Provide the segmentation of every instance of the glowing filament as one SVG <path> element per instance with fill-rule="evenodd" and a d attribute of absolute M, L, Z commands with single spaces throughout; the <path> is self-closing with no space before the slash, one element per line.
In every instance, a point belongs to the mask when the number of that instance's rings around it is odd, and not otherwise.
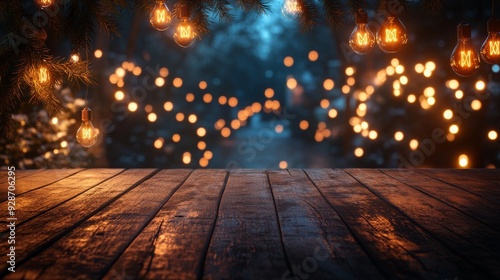
<path fill-rule="evenodd" d="M 490 41 L 489 44 L 490 51 L 490 55 L 499 55 L 500 53 L 500 41 Z"/>
<path fill-rule="evenodd" d="M 47 5 L 48 5 L 52 4 L 52 0 L 41 0 L 42 4 Z"/>
<path fill-rule="evenodd" d="M 166 11 L 164 10 L 156 10 L 156 14 L 157 22 L 160 23 L 166 22 Z"/>
<path fill-rule="evenodd" d="M 467 51 L 461 51 L 461 56 L 460 65 L 463 67 L 471 67 L 472 62 L 471 61 L 471 51 L 469 50 Z"/>
<path fill-rule="evenodd" d="M 85 139 L 90 139 L 92 134 L 92 129 L 88 128 L 83 128 L 82 134 L 82 138 Z"/>
<path fill-rule="evenodd" d="M 178 35 L 182 38 L 192 38 L 192 30 L 191 26 L 180 26 L 179 31 L 180 34 Z"/>
<path fill-rule="evenodd" d="M 397 42 L 397 29 L 393 28 L 394 29 L 386 29 L 386 42 Z"/>
<path fill-rule="evenodd" d="M 49 76 L 48 69 L 44 67 L 41 67 L 39 70 L 39 82 L 43 84 L 48 82 L 49 80 Z"/>
<path fill-rule="evenodd" d="M 286 4 L 286 9 L 290 12 L 294 13 L 299 12 L 301 12 L 301 8 L 297 1 L 287 1 Z"/>
<path fill-rule="evenodd" d="M 369 40 L 368 35 L 367 33 L 357 33 L 357 41 L 359 45 L 366 45 L 370 42 L 367 41 Z"/>

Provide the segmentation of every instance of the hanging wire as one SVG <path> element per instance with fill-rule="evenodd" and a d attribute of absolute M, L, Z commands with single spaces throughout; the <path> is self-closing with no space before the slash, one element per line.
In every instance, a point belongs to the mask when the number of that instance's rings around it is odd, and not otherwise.
<path fill-rule="evenodd" d="M 465 9 L 464 0 L 461 0 L 461 22 L 464 23 L 464 17 Z"/>

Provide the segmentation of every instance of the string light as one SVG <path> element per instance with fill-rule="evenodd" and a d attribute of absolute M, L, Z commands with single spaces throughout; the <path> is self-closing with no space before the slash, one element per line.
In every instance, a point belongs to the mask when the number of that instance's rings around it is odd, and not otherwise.
<path fill-rule="evenodd" d="M 52 5 L 55 2 L 52 0 L 35 0 L 36 5 L 37 5 L 41 8 L 46 8 Z"/>
<path fill-rule="evenodd" d="M 480 65 L 480 60 L 479 55 L 472 45 L 471 38 L 471 28 L 469 24 L 465 23 L 460 23 L 457 27 L 457 44 L 452 52 L 450 60 L 450 64 L 453 70 L 456 74 L 460 76 L 467 77 L 472 75 L 479 69 Z"/>
<path fill-rule="evenodd" d="M 481 57 L 486 63 L 491 64 L 496 64 L 500 63 L 500 20 L 491 18 L 492 19 L 488 20 L 487 27 L 488 35 L 480 50 Z"/>
<path fill-rule="evenodd" d="M 367 25 L 368 19 L 367 13 L 361 9 L 356 13 L 355 18 L 356 26 L 350 36 L 349 40 L 349 44 L 353 51 L 359 54 L 365 54 L 371 51 L 375 43 L 375 37 Z"/>
<path fill-rule="evenodd" d="M 299 17 L 299 16 L 302 12 L 302 8 L 301 3 L 297 0 L 284 0 L 281 9 L 283 16 L 288 19 L 295 19 Z"/>
<path fill-rule="evenodd" d="M 164 31 L 168 29 L 170 27 L 172 19 L 172 15 L 168 7 L 165 2 L 159 1 L 158 1 L 150 15 L 150 22 L 152 26 L 156 29 L 160 31 Z"/>
<path fill-rule="evenodd" d="M 44 65 L 42 65 L 38 68 L 37 73 L 38 77 L 37 82 L 38 80 L 39 85 L 47 85 L 50 83 L 51 79 L 51 75 L 49 69 Z"/>
<path fill-rule="evenodd" d="M 181 11 L 179 15 L 181 22 L 176 26 L 175 32 L 173 36 L 174 40 L 179 46 L 184 47 L 188 47 L 193 44 L 197 36 L 193 25 L 189 18 L 189 10 L 185 5 L 181 6 Z"/>
<path fill-rule="evenodd" d="M 399 19 L 393 15 L 389 15 L 384 22 L 380 25 L 376 38 L 378 44 L 381 50 L 387 53 L 394 53 L 399 51 L 403 46 L 407 44 L 408 40 L 408 36 L 406 32 L 406 29 Z"/>
<path fill-rule="evenodd" d="M 95 128 L 91 122 L 92 118 L 92 114 L 90 108 L 86 107 L 82 110 L 82 123 L 78 130 L 76 134 L 76 138 L 77 140 L 82 146 L 87 147 L 91 147 L 97 142 L 98 136 L 98 132 Z"/>

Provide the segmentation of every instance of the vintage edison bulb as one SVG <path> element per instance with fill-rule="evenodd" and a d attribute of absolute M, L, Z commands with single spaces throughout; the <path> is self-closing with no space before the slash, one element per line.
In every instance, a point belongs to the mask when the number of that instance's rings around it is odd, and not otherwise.
<path fill-rule="evenodd" d="M 478 52 L 474 48 L 471 41 L 471 28 L 469 24 L 465 23 L 462 23 L 457 26 L 457 44 L 452 53 L 450 60 L 450 64 L 453 70 L 457 75 L 465 77 L 473 75 L 480 67 L 480 60 Z"/>
<path fill-rule="evenodd" d="M 46 8 L 50 6 L 54 3 L 54 0 L 35 0 L 35 3 L 41 8 Z"/>
<path fill-rule="evenodd" d="M 97 141 L 98 137 L 98 132 L 92 124 L 91 122 L 92 118 L 91 110 L 87 107 L 85 107 L 82 111 L 82 123 L 76 134 L 76 138 L 79 143 L 83 146 L 86 147 L 90 147 L 94 145 Z"/>
<path fill-rule="evenodd" d="M 299 1 L 301 0 L 284 0 L 282 6 L 281 10 L 284 17 L 288 19 L 296 19 L 302 12 L 302 7 L 300 2 Z"/>
<path fill-rule="evenodd" d="M 170 27 L 172 19 L 172 15 L 165 2 L 159 1 L 153 10 L 150 15 L 150 22 L 152 26 L 156 29 L 160 31 L 164 31 L 168 29 Z"/>
<path fill-rule="evenodd" d="M 349 44 L 353 51 L 359 54 L 365 54 L 371 51 L 375 43 L 375 37 L 367 25 L 368 19 L 367 14 L 364 10 L 360 9 L 356 14 L 356 26 L 351 34 L 349 40 Z"/>
<path fill-rule="evenodd" d="M 377 42 L 381 50 L 387 53 L 394 53 L 399 51 L 408 41 L 408 36 L 405 27 L 397 17 L 390 15 L 386 19 L 380 26 L 376 36 Z"/>
<path fill-rule="evenodd" d="M 187 17 L 183 17 L 177 27 L 173 36 L 174 40 L 179 46 L 184 47 L 189 47 L 193 43 L 196 38 L 196 34 L 194 28 L 194 27 Z"/>
<path fill-rule="evenodd" d="M 491 64 L 500 64 L 500 20 L 491 18 L 488 22 L 487 27 L 488 35 L 486 39 L 481 48 L 480 53 L 481 57 L 486 63 Z"/>

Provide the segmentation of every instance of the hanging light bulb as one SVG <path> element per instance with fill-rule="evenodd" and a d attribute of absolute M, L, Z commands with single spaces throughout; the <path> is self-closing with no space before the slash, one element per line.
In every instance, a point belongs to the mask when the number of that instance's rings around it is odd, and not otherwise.
<path fill-rule="evenodd" d="M 350 46 L 356 53 L 361 54 L 365 54 L 371 51 L 375 43 L 375 37 L 367 25 L 368 19 L 367 13 L 361 9 L 356 13 L 355 18 L 356 26 L 350 36 L 349 41 Z"/>
<path fill-rule="evenodd" d="M 492 18 L 488 20 L 487 27 L 488 35 L 486 39 L 481 48 L 480 53 L 481 57 L 486 63 L 491 64 L 500 64 L 500 20 Z"/>
<path fill-rule="evenodd" d="M 457 75 L 465 77 L 473 75 L 480 67 L 480 60 L 478 52 L 474 48 L 471 41 L 471 28 L 469 24 L 465 23 L 460 23 L 457 27 L 457 44 L 452 53 L 450 60 L 450 64 L 453 70 Z"/>
<path fill-rule="evenodd" d="M 281 10 L 284 17 L 288 19 L 296 19 L 302 12 L 302 6 L 300 2 L 300 0 L 284 0 L 282 6 Z"/>
<path fill-rule="evenodd" d="M 34 0 L 34 1 L 36 4 L 37 5 L 41 8 L 46 8 L 50 6 L 54 3 L 54 0 Z"/>
<path fill-rule="evenodd" d="M 92 116 L 90 108 L 86 107 L 82 110 L 82 123 L 76 134 L 76 138 L 79 143 L 83 146 L 86 147 L 90 147 L 94 145 L 97 141 L 98 137 L 98 132 L 92 124 L 91 122 L 92 118 Z"/>
<path fill-rule="evenodd" d="M 170 27 L 172 19 L 172 15 L 166 4 L 167 3 L 161 2 L 163 1 L 158 1 L 155 7 L 151 13 L 150 16 L 150 22 L 152 26 L 156 29 L 160 31 L 164 31 L 168 29 Z"/>
<path fill-rule="evenodd" d="M 196 38 L 196 34 L 195 29 L 192 23 L 189 19 L 190 15 L 189 14 L 189 10 L 185 5 L 181 6 L 179 17 L 181 18 L 181 22 L 177 26 L 173 36 L 174 40 L 179 46 L 184 47 L 188 47 L 193 44 Z"/>
<path fill-rule="evenodd" d="M 408 42 L 408 38 L 407 34 L 406 29 L 400 20 L 395 16 L 389 15 L 386 19 L 380 26 L 376 36 L 377 42 L 381 50 L 387 53 L 393 53 L 397 52 Z"/>

